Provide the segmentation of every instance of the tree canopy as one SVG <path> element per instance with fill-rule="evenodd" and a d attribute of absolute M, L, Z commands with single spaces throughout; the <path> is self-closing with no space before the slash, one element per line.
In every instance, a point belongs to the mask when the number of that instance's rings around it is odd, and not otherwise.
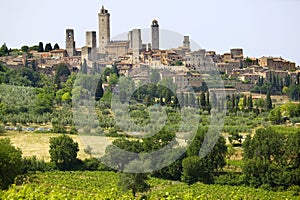
<path fill-rule="evenodd" d="M 73 141 L 73 139 L 69 136 L 66 135 L 62 135 L 58 137 L 54 137 L 50 138 L 50 150 L 49 150 L 51 161 L 55 163 L 56 167 L 61 170 L 68 170 L 72 169 L 72 167 L 76 160 L 77 154 L 79 150 L 78 147 L 78 143 Z"/>
<path fill-rule="evenodd" d="M 2 189 L 6 189 L 10 186 L 9 185 L 13 183 L 16 176 L 20 174 L 21 174 L 22 168 L 22 154 L 21 150 L 16 148 L 11 144 L 10 140 L 6 138 L 7 139 L 0 139 L 0 188 Z"/>

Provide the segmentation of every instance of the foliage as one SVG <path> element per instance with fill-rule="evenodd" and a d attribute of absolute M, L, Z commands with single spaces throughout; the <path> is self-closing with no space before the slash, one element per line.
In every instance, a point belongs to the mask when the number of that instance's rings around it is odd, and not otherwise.
<path fill-rule="evenodd" d="M 47 43 L 45 46 L 45 52 L 49 52 L 49 51 L 53 50 L 51 43 Z"/>
<path fill-rule="evenodd" d="M 5 133 L 5 127 L 1 125 L 0 126 L 0 135 Z"/>
<path fill-rule="evenodd" d="M 39 42 L 38 48 L 38 52 L 44 52 L 44 46 L 42 42 Z"/>
<path fill-rule="evenodd" d="M 50 138 L 50 147 L 49 154 L 50 152 L 51 161 L 55 163 L 56 167 L 61 170 L 71 170 L 76 161 L 77 153 L 79 151 L 78 147 L 78 143 L 73 141 L 71 137 L 66 135 Z"/>
<path fill-rule="evenodd" d="M 287 91 L 287 95 L 288 93 L 289 98 L 296 101 L 296 100 L 300 100 L 300 85 L 292 85 L 292 87 L 291 85 Z"/>
<path fill-rule="evenodd" d="M 272 109 L 272 102 L 270 93 L 268 91 L 265 104 L 266 109 L 268 110 Z"/>
<path fill-rule="evenodd" d="M 54 80 L 55 84 L 59 87 L 59 89 L 63 87 L 63 83 L 67 81 L 68 77 L 72 74 L 71 73 L 69 69 L 67 64 L 61 63 L 59 64 L 54 66 L 55 75 Z"/>
<path fill-rule="evenodd" d="M 60 49 L 59 45 L 56 43 L 53 48 L 55 50 L 56 50 Z"/>
<path fill-rule="evenodd" d="M 136 173 L 119 173 L 119 186 L 122 187 L 125 192 L 129 190 L 131 190 L 134 197 L 135 197 L 137 192 L 144 192 L 149 190 L 150 188 L 150 187 L 146 182 L 146 181 L 148 178 L 146 174 Z"/>
<path fill-rule="evenodd" d="M 300 180 L 299 172 L 300 160 L 300 147 L 299 142 L 300 132 L 295 133 L 293 134 L 285 135 L 275 132 L 274 129 L 269 128 L 265 129 L 258 129 L 252 139 L 249 135 L 244 143 L 244 164 L 243 171 L 247 184 L 254 186 L 263 186 L 271 188 L 277 187 L 282 187 L 286 189 L 293 185 L 298 185 Z"/>
<path fill-rule="evenodd" d="M 0 188 L 4 189 L 8 189 L 9 185 L 13 183 L 16 176 L 20 174 L 22 169 L 22 151 L 14 147 L 11 143 L 9 139 L 0 139 Z"/>
<path fill-rule="evenodd" d="M 102 85 L 102 81 L 100 78 L 97 84 L 95 95 L 95 100 L 98 101 L 103 97 L 104 93 L 104 91 Z"/>
<path fill-rule="evenodd" d="M 198 132 L 188 149 L 187 153 L 188 157 L 183 160 L 183 173 L 182 180 L 190 184 L 200 181 L 204 182 L 209 183 L 213 182 L 213 173 L 217 171 L 226 165 L 225 158 L 227 151 L 227 147 L 225 143 L 225 139 L 222 137 L 219 138 L 216 144 L 212 150 L 203 158 L 199 157 L 200 148 L 201 148 L 204 141 L 205 134 L 208 130 L 199 128 Z"/>
<path fill-rule="evenodd" d="M 43 172 L 49 171 L 53 169 L 53 165 L 52 167 L 51 163 L 47 163 L 43 160 L 39 160 L 35 157 L 37 156 L 32 156 L 34 157 L 27 157 L 22 159 L 22 173 L 24 174 L 32 172 L 38 172 L 36 171 Z"/>
<path fill-rule="evenodd" d="M 98 199 L 102 200 L 109 199 L 125 199 L 123 200 L 135 199 L 130 191 L 124 193 L 117 185 L 118 181 L 118 174 L 113 172 L 99 172 L 79 171 L 77 172 L 53 172 L 39 173 L 30 175 L 24 185 L 20 186 L 13 186 L 7 191 L 0 192 L 0 198 L 4 200 L 9 199 L 78 199 L 85 199 L 89 200 Z M 150 178 L 147 182 L 151 185 L 152 189 L 147 193 L 143 195 L 144 199 L 154 200 L 159 199 L 163 200 L 172 199 L 181 199 L 185 200 L 198 199 L 211 199 L 215 200 L 220 199 L 228 200 L 237 199 L 259 199 L 263 200 L 278 199 L 299 199 L 299 194 L 296 187 L 292 188 L 288 191 L 282 192 L 276 192 L 242 186 L 214 185 L 207 185 L 200 183 L 195 184 L 190 186 L 184 183 L 158 179 L 154 178 Z M 142 199 L 142 197 L 137 195 L 136 199 Z"/>
<path fill-rule="evenodd" d="M 5 42 L 1 47 L 0 50 L 0 56 L 8 56 L 9 55 L 9 51 L 7 46 Z"/>
<path fill-rule="evenodd" d="M 84 59 L 81 67 L 81 71 L 83 74 L 87 74 L 88 72 L 88 68 L 86 59 Z"/>
<path fill-rule="evenodd" d="M 25 45 L 21 47 L 21 51 L 25 53 L 27 53 L 29 51 L 29 47 Z"/>

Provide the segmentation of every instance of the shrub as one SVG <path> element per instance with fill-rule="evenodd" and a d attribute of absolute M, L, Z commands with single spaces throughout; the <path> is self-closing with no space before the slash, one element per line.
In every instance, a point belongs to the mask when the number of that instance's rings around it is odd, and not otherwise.
<path fill-rule="evenodd" d="M 21 150 L 16 148 L 11 144 L 10 139 L 5 138 L 7 139 L 0 139 L 0 188 L 4 189 L 8 189 L 9 185 L 13 183 L 16 176 L 20 174 L 21 174 L 22 168 L 22 154 Z"/>

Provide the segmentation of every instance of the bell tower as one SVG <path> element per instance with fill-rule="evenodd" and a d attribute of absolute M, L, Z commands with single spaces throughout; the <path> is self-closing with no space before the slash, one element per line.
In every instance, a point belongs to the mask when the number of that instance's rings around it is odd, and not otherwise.
<path fill-rule="evenodd" d="M 98 12 L 98 21 L 99 31 L 98 35 L 99 39 L 99 53 L 104 54 L 106 53 L 105 47 L 110 41 L 110 15 L 106 9 L 105 9 L 103 5 L 102 7 L 99 14 Z"/>
<path fill-rule="evenodd" d="M 159 25 L 157 20 L 155 18 L 152 22 L 151 28 L 152 34 L 152 49 L 155 50 L 159 50 Z"/>

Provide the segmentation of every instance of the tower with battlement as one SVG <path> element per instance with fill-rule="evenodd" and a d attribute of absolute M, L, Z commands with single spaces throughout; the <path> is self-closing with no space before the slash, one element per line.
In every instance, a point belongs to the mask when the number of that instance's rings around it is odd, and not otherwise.
<path fill-rule="evenodd" d="M 159 50 L 159 25 L 157 20 L 155 18 L 152 22 L 151 28 L 152 36 L 152 49 L 155 50 Z"/>
<path fill-rule="evenodd" d="M 110 13 L 102 5 L 102 7 L 99 14 L 98 12 L 98 22 L 99 30 L 98 34 L 99 40 L 98 39 L 99 45 L 99 52 L 100 54 L 104 54 L 106 53 L 106 49 L 105 48 L 110 41 Z"/>

